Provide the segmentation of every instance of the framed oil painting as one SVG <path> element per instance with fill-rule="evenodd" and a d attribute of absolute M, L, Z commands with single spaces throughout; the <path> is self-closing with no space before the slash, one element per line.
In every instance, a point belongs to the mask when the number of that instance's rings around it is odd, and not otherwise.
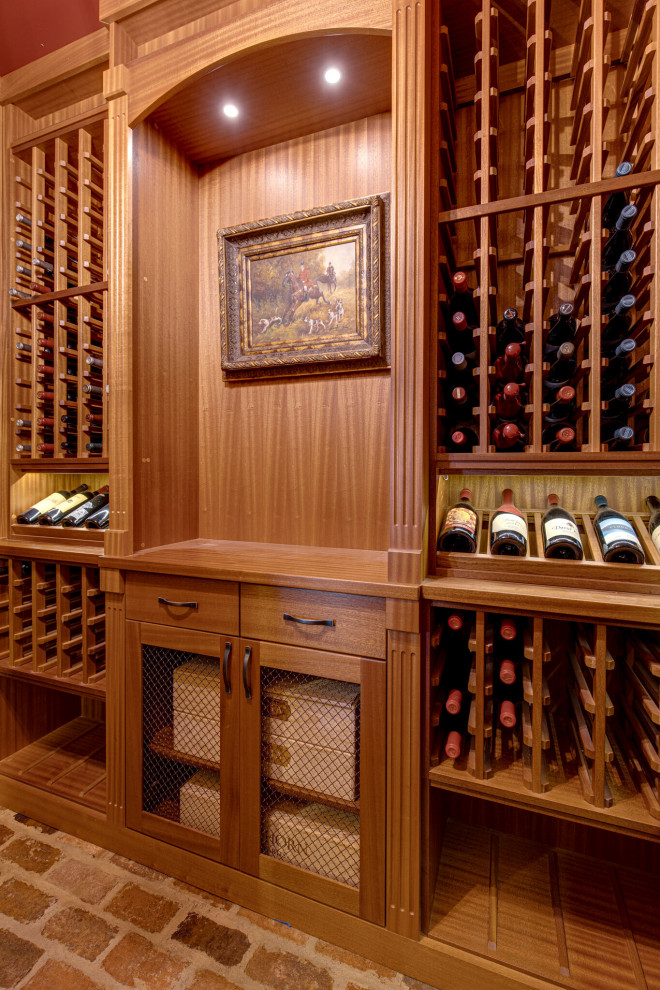
<path fill-rule="evenodd" d="M 225 379 L 308 374 L 386 368 L 389 364 L 389 195 L 382 194 L 218 230 L 222 372 Z"/>

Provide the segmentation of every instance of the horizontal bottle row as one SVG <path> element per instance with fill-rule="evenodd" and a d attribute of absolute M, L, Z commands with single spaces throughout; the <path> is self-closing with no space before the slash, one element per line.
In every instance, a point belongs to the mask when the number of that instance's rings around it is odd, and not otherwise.
<path fill-rule="evenodd" d="M 614 173 L 607 153 L 614 147 L 640 172 L 653 167 L 653 118 L 656 95 L 652 86 L 653 59 L 645 56 L 655 33 L 656 5 L 617 5 L 612 0 L 596 7 L 591 0 L 582 0 L 581 7 L 557 32 L 548 0 L 527 3 L 527 20 L 515 15 L 512 33 L 510 12 L 502 16 L 489 0 L 482 0 L 472 39 L 466 35 L 464 18 L 448 17 L 450 27 L 441 29 L 439 141 L 440 203 L 443 210 L 582 184 Z M 607 31 L 614 17 L 617 22 L 617 34 L 610 38 Z M 613 38 L 626 36 L 623 46 Z M 508 17 L 503 30 L 501 16 Z M 520 87 L 521 75 L 527 86 Z"/>
<path fill-rule="evenodd" d="M 467 784 L 467 778 L 497 784 L 498 791 L 547 793 L 556 804 L 577 807 L 585 803 L 598 808 L 616 808 L 627 814 L 633 802 L 638 808 L 634 817 L 647 827 L 660 817 L 658 779 L 660 760 L 658 729 L 660 722 L 660 642 L 656 633 L 604 626 L 434 607 L 431 611 L 429 683 L 429 751 L 432 779 L 465 777 L 465 789 L 479 789 Z"/>
<path fill-rule="evenodd" d="M 649 548 L 649 540 L 640 538 L 639 529 L 624 515 L 608 505 L 605 495 L 596 495 L 594 499 L 596 510 L 590 522 L 590 529 L 595 535 L 599 550 L 599 559 L 607 563 L 624 564 L 643 564 L 646 559 L 645 548 Z M 536 538 L 541 540 L 542 546 L 537 546 L 537 553 L 547 558 L 582 561 L 585 556 L 584 538 L 573 514 L 561 506 L 557 494 L 549 494 L 546 511 L 541 516 Z M 502 494 L 502 502 L 499 508 L 489 512 L 488 537 L 488 551 L 491 556 L 525 557 L 529 555 L 530 533 L 526 512 L 515 506 L 511 489 L 506 489 Z M 474 554 L 480 551 L 481 523 L 479 513 L 471 504 L 472 494 L 469 489 L 463 489 L 458 502 L 448 510 L 438 537 L 437 548 L 441 552 Z M 660 500 L 651 494 L 646 500 L 650 514 L 646 528 L 655 551 L 648 563 L 656 564 L 660 546 Z"/>
<path fill-rule="evenodd" d="M 67 564 L 28 560 L 8 559 L 0 571 L 0 667 L 50 678 L 103 687 L 105 674 L 105 596 L 100 590 L 98 569 Z"/>
<path fill-rule="evenodd" d="M 19 459 L 46 458 L 86 458 L 104 456 L 104 407 L 105 389 L 103 313 L 105 292 L 94 292 L 35 305 L 20 305 L 12 310 L 14 336 L 13 347 L 13 453 Z"/>
<path fill-rule="evenodd" d="M 90 529 L 106 529 L 109 522 L 109 489 L 107 485 L 91 491 L 87 484 L 82 484 L 71 490 L 59 490 L 48 495 L 17 515 L 16 522 L 21 525 L 58 526 L 69 528 L 85 526 Z"/>

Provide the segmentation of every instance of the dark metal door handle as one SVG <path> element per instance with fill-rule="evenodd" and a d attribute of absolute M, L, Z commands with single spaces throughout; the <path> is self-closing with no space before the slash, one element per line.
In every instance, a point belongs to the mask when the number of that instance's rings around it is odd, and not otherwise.
<path fill-rule="evenodd" d="M 251 699 L 252 693 L 250 684 L 249 669 L 250 662 L 252 651 L 252 647 L 246 645 L 243 664 L 243 680 L 245 695 L 246 699 Z"/>
<path fill-rule="evenodd" d="M 231 695 L 231 682 L 229 674 L 229 661 L 231 656 L 232 646 L 231 642 L 226 642 L 223 660 L 223 665 L 222 669 L 225 692 L 227 695 Z"/>
<path fill-rule="evenodd" d="M 158 603 L 163 604 L 169 606 L 180 608 L 185 608 L 198 609 L 198 603 L 194 601 L 188 602 L 175 602 L 159 596 L 158 599 Z"/>
<path fill-rule="evenodd" d="M 335 626 L 335 619 L 317 619 L 294 616 L 288 613 L 283 613 L 283 619 L 300 624 L 309 625 L 314 625 Z"/>

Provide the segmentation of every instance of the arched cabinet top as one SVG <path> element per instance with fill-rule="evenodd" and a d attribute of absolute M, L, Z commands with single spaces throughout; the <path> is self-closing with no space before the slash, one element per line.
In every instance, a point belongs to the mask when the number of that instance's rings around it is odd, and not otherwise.
<path fill-rule="evenodd" d="M 287 0 L 230 20 L 221 27 L 143 56 L 127 64 L 123 79 L 128 97 L 128 123 L 134 127 L 182 90 L 212 71 L 251 51 L 263 50 L 299 39 L 337 35 L 379 36 L 391 37 L 392 9 L 390 0 L 352 0 L 330 4 L 311 4 L 298 0 Z"/>

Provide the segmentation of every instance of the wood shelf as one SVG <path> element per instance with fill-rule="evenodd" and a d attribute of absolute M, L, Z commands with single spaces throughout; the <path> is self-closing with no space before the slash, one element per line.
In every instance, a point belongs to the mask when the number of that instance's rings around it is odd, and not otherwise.
<path fill-rule="evenodd" d="M 55 540 L 61 543 L 82 544 L 91 544 L 102 545 L 104 540 L 104 531 L 79 527 L 48 526 L 40 525 L 24 525 L 13 523 L 11 527 L 11 536 L 17 539 Z"/>
<path fill-rule="evenodd" d="M 0 774 L 7 776 L 83 806 L 90 810 L 106 814 L 105 725 L 89 718 L 79 717 L 69 722 L 0 762 Z"/>
<path fill-rule="evenodd" d="M 57 675 L 56 669 L 49 671 L 35 671 L 26 665 L 22 666 L 11 665 L 7 660 L 0 660 L 0 677 L 7 677 L 27 683 L 41 684 L 64 692 L 104 700 L 106 695 L 106 681 L 105 672 L 91 683 L 82 682 L 82 671 L 77 671 L 69 676 L 62 677 Z"/>
<path fill-rule="evenodd" d="M 660 965 L 660 948 L 657 937 L 660 915 L 657 896 L 657 877 L 484 828 L 449 819 L 445 826 L 429 931 L 430 937 L 480 956 L 491 963 L 498 962 L 560 986 L 583 990 L 610 990 L 655 985 Z"/>
<path fill-rule="evenodd" d="M 359 816 L 360 812 L 360 802 L 344 800 L 316 791 L 264 777 L 264 783 L 272 790 L 292 798 L 308 802 L 322 804 L 342 811 L 346 811 Z"/>
<path fill-rule="evenodd" d="M 220 773 L 220 764 L 176 749 L 173 742 L 173 726 L 166 726 L 155 733 L 148 745 L 150 750 L 159 756 L 199 769 Z"/>

